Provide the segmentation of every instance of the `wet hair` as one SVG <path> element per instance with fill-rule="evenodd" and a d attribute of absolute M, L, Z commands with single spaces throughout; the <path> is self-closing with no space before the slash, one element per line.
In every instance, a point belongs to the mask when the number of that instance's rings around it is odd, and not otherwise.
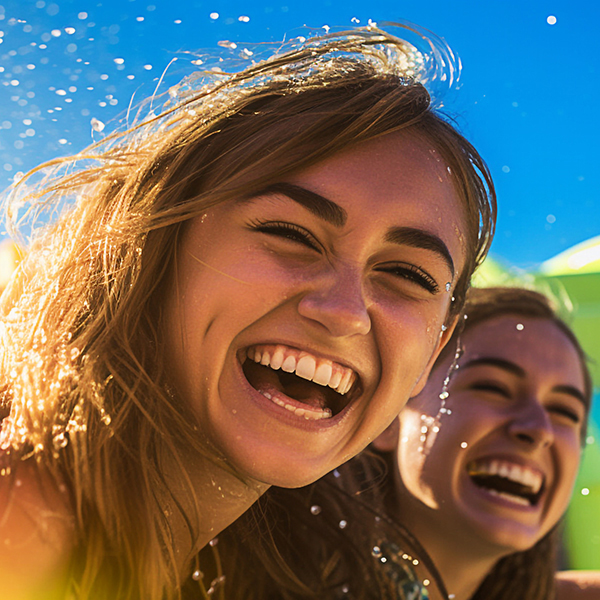
<path fill-rule="evenodd" d="M 175 91 L 176 105 L 166 104 L 158 116 L 148 118 L 69 159 L 58 159 L 47 165 L 45 180 L 36 188 L 27 178 L 19 183 L 8 200 L 11 213 L 18 221 L 19 207 L 26 206 L 28 214 L 44 211 L 61 215 L 49 225 L 37 229 L 28 256 L 1 303 L 1 400 L 5 414 L 0 435 L 5 470 L 15 469 L 21 459 L 31 456 L 67 490 L 76 518 L 77 541 L 73 577 L 81 597 L 157 600 L 178 598 L 181 586 L 170 528 L 161 499 L 174 497 L 161 467 L 161 457 L 168 456 L 179 481 L 189 482 L 180 457 L 181 447 L 204 453 L 190 409 L 168 392 L 160 340 L 162 298 L 176 271 L 178 244 L 187 223 L 214 205 L 239 197 L 247 197 L 341 151 L 401 129 L 426 141 L 442 155 L 464 208 L 466 263 L 457 283 L 449 319 L 459 313 L 472 272 L 490 247 L 496 213 L 494 189 L 487 167 L 472 145 L 432 108 L 429 93 L 407 67 L 414 49 L 402 40 L 373 26 L 311 39 L 230 75 L 220 74 L 215 82 L 195 86 L 193 78 Z M 191 539 L 195 539 L 202 507 L 196 504 L 196 514 L 184 514 L 174 500 L 172 509 L 188 524 Z M 136 489 L 136 502 L 131 501 L 130 489 Z"/>

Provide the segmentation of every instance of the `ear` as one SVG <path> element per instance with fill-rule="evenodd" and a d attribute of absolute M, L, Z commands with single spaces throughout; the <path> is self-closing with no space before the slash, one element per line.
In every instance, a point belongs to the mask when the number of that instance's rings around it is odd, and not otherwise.
<path fill-rule="evenodd" d="M 424 370 L 410 395 L 410 399 L 416 396 L 422 391 L 426 384 L 431 371 L 441 352 L 450 340 L 459 320 L 459 316 L 456 316 L 450 325 L 440 335 L 436 346 Z"/>
<path fill-rule="evenodd" d="M 383 453 L 396 451 L 399 435 L 399 421 L 397 416 L 390 425 L 372 442 L 372 446 L 378 451 Z"/>

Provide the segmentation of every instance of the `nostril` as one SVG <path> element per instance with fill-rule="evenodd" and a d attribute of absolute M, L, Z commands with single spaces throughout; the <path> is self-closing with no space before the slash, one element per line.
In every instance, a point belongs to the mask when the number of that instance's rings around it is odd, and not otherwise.
<path fill-rule="evenodd" d="M 521 432 L 516 434 L 517 439 L 524 442 L 531 444 L 535 442 L 535 440 L 532 436 Z"/>

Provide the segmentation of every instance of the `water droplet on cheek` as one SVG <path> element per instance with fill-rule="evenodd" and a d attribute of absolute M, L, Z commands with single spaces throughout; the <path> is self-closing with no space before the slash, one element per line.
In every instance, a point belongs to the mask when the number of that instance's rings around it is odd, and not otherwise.
<path fill-rule="evenodd" d="M 316 516 L 320 514 L 322 510 L 320 506 L 318 505 L 312 505 L 310 509 L 311 514 Z"/>

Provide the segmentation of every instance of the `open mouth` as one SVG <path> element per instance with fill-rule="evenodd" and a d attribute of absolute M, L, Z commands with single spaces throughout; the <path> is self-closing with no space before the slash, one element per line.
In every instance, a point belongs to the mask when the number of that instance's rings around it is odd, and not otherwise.
<path fill-rule="evenodd" d="M 477 486 L 484 489 L 489 493 L 509 500 L 514 503 L 525 506 L 536 506 L 540 499 L 544 488 L 544 475 L 538 470 L 509 461 L 496 459 L 479 459 L 470 463 L 467 467 L 468 474 Z"/>
<path fill-rule="evenodd" d="M 331 418 L 343 411 L 360 392 L 359 376 L 351 369 L 330 360 L 317 357 L 307 352 L 279 344 L 251 346 L 246 352 L 247 358 L 242 365 L 243 371 L 249 383 L 270 401 L 307 420 L 318 420 Z"/>

